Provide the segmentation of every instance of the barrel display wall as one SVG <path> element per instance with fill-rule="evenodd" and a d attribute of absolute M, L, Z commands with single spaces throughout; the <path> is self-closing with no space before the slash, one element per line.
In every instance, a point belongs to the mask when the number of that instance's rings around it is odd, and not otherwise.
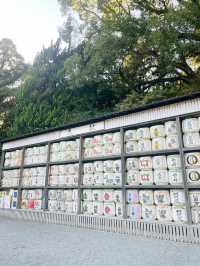
<path fill-rule="evenodd" d="M 183 116 L 149 122 L 97 133 L 90 133 L 79 136 L 66 138 L 59 141 L 52 141 L 34 146 L 27 146 L 14 150 L 6 150 L 2 152 L 1 173 L 0 208 L 42 209 L 46 211 L 117 217 L 136 220 L 187 223 L 200 223 L 200 117 Z"/>

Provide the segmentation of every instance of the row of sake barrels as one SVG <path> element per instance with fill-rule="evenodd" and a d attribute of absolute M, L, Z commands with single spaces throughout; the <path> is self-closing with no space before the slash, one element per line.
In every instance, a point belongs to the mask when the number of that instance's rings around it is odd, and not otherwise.
<path fill-rule="evenodd" d="M 24 160 L 24 164 L 27 165 L 32 164 L 45 163 L 47 160 L 47 145 L 43 145 L 43 146 L 34 147 L 25 149 Z"/>
<path fill-rule="evenodd" d="M 34 189 L 32 190 L 22 190 L 22 194 L 21 207 L 23 209 L 42 209 L 43 203 L 43 191 L 40 189 Z"/>
<path fill-rule="evenodd" d="M 15 209 L 17 208 L 18 192 L 17 190 L 8 190 L 4 191 L 0 191 L 0 208 L 3 209 Z"/>
<path fill-rule="evenodd" d="M 49 190 L 48 195 L 48 210 L 51 211 L 62 211 L 68 213 L 77 213 L 78 191 L 79 190 Z"/>
<path fill-rule="evenodd" d="M 187 118 L 189 119 L 184 119 L 182 122 L 182 129 L 184 134 L 183 135 L 183 142 L 185 147 L 196 147 L 200 146 L 200 133 L 199 135 L 200 127 L 200 118 Z"/>
<path fill-rule="evenodd" d="M 84 143 L 83 146 L 84 151 L 83 154 L 85 158 L 105 156 L 117 155 L 121 153 L 121 146 L 120 139 L 121 141 L 120 132 L 116 132 L 114 133 L 108 133 L 101 135 L 97 135 L 93 137 L 87 138 L 84 139 Z"/>
<path fill-rule="evenodd" d="M 78 138 L 77 140 L 69 141 L 63 141 L 55 143 L 54 142 L 51 146 L 50 153 L 50 159 L 52 162 L 57 161 L 64 161 L 73 160 L 77 160 L 79 156 L 79 149 L 80 143 Z"/>
<path fill-rule="evenodd" d="M 18 150 L 13 151 L 9 152 L 6 152 L 5 154 L 4 167 L 16 167 L 21 166 L 22 162 L 22 150 L 20 149 Z"/>
<path fill-rule="evenodd" d="M 27 168 L 23 170 L 22 181 L 22 186 L 26 187 L 35 186 L 43 186 L 45 185 L 46 169 L 45 167 L 36 167 L 34 168 Z"/>
<path fill-rule="evenodd" d="M 20 170 L 18 169 L 14 170 L 8 170 L 2 171 L 2 175 L 1 186 L 4 187 L 15 187 L 19 185 L 20 174 Z"/>

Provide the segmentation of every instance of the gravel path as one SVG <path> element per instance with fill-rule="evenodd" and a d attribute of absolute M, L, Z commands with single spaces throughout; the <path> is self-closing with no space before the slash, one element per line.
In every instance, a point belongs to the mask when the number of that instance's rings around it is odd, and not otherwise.
<path fill-rule="evenodd" d="M 46 224 L 42 224 L 20 221 L 13 221 L 0 217 L 0 266 L 21 266 L 25 265 L 50 266 L 101 266 L 180 266 L 197 266 L 200 262 L 200 257 L 199 246 L 165 241 L 155 240 L 110 233 L 99 232 L 82 229 L 69 228 L 65 226 Z"/>

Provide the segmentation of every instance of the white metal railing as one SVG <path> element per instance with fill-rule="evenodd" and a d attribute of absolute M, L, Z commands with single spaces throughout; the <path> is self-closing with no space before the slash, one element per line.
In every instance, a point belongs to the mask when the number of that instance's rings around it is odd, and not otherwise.
<path fill-rule="evenodd" d="M 0 215 L 11 219 L 20 220 L 25 220 L 44 223 L 49 223 L 60 224 L 75 227 L 104 231 L 108 232 L 112 232 L 131 235 L 142 236 L 150 238 L 154 238 L 166 240 L 170 240 L 180 242 L 200 244 L 200 226 L 196 225 L 180 224 L 170 223 L 150 222 L 136 221 L 111 217 L 88 216 L 84 215 L 68 214 L 60 212 L 59 213 L 51 212 L 25 210 L 18 210 L 0 209 Z"/>

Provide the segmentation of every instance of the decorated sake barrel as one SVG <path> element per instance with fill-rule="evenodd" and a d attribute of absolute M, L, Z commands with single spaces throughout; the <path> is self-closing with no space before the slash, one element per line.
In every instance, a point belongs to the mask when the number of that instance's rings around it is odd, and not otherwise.
<path fill-rule="evenodd" d="M 92 201 L 92 197 L 93 199 L 92 194 L 92 190 L 86 189 L 84 191 L 83 189 L 82 195 L 82 199 L 85 201 Z"/>
<path fill-rule="evenodd" d="M 156 125 L 151 127 L 150 128 L 150 135 L 152 139 L 154 138 L 161 137 L 165 137 L 166 133 L 165 132 L 165 126 L 163 125 Z"/>
<path fill-rule="evenodd" d="M 89 148 L 93 147 L 93 138 L 85 138 L 84 141 L 83 145 L 85 149 L 86 148 Z"/>
<path fill-rule="evenodd" d="M 123 215 L 123 207 L 121 203 L 116 203 L 115 206 L 115 215 L 118 217 L 122 217 Z"/>
<path fill-rule="evenodd" d="M 88 214 L 89 215 L 93 214 L 93 203 L 89 201 L 83 201 L 82 204 L 82 210 L 83 214 Z"/>
<path fill-rule="evenodd" d="M 152 158 L 148 156 L 144 157 L 140 157 L 139 160 L 139 169 L 144 170 L 152 169 L 153 165 L 152 164 Z"/>
<path fill-rule="evenodd" d="M 170 196 L 171 202 L 174 206 L 175 205 L 185 204 L 185 194 L 184 190 L 176 189 L 171 189 L 170 192 Z"/>
<path fill-rule="evenodd" d="M 200 136 L 199 132 L 194 132 L 192 133 L 185 133 L 183 136 L 183 142 L 185 147 L 196 147 L 200 146 Z"/>
<path fill-rule="evenodd" d="M 155 156 L 153 157 L 152 158 L 153 168 L 156 169 L 167 169 L 167 161 L 166 156 Z"/>
<path fill-rule="evenodd" d="M 57 198 L 57 191 L 55 190 L 49 190 L 48 193 L 48 198 L 51 200 L 56 200 Z"/>
<path fill-rule="evenodd" d="M 154 203 L 153 194 L 153 190 L 140 190 L 139 193 L 139 200 L 141 204 L 150 205 L 152 205 Z"/>
<path fill-rule="evenodd" d="M 141 204 L 133 204 L 131 203 L 127 205 L 127 216 L 131 219 L 137 220 L 141 219 L 142 215 L 142 211 Z"/>
<path fill-rule="evenodd" d="M 133 153 L 138 151 L 138 142 L 136 141 L 130 141 L 126 143 L 125 149 L 126 153 L 129 153 L 127 154 Z"/>
<path fill-rule="evenodd" d="M 156 218 L 156 207 L 153 205 L 142 205 L 142 219 L 146 221 L 154 221 Z"/>
<path fill-rule="evenodd" d="M 97 145 L 92 148 L 92 157 L 99 157 L 105 155 L 105 156 L 113 154 L 112 153 L 112 144 L 107 144 L 103 146 L 101 145 Z"/>
<path fill-rule="evenodd" d="M 154 181 L 153 178 L 154 180 L 153 175 L 153 171 L 151 170 L 141 170 L 139 175 L 140 183 L 143 185 L 152 185 Z"/>
<path fill-rule="evenodd" d="M 167 164 L 169 169 L 177 169 L 181 168 L 181 164 L 180 155 L 171 155 L 167 156 Z"/>
<path fill-rule="evenodd" d="M 112 202 L 113 200 L 113 193 L 114 191 L 110 189 L 105 189 L 107 190 L 103 190 L 103 195 L 102 193 L 103 197 L 103 201 L 106 202 Z"/>
<path fill-rule="evenodd" d="M 179 142 L 178 135 L 170 135 L 166 137 L 166 149 L 178 149 L 179 147 Z"/>
<path fill-rule="evenodd" d="M 101 154 L 105 156 L 109 156 L 113 154 L 113 150 L 114 146 L 112 143 L 105 143 L 104 146 L 101 146 L 102 152 Z M 100 156 L 102 155 L 97 155 Z"/>
<path fill-rule="evenodd" d="M 156 205 L 169 205 L 170 203 L 170 195 L 168 190 L 155 190 L 154 193 L 154 201 Z"/>
<path fill-rule="evenodd" d="M 94 174 L 84 174 L 83 177 L 83 185 L 93 185 L 94 183 Z"/>
<path fill-rule="evenodd" d="M 200 207 L 193 207 L 192 209 L 191 207 L 192 218 L 192 222 L 196 224 L 199 224 L 200 222 Z"/>
<path fill-rule="evenodd" d="M 131 170 L 127 172 L 126 180 L 128 185 L 139 185 L 140 183 L 140 172 L 136 170 Z"/>
<path fill-rule="evenodd" d="M 103 201 L 103 190 L 97 189 L 99 190 L 92 190 L 92 193 L 93 201 Z"/>
<path fill-rule="evenodd" d="M 104 173 L 104 181 L 103 182 L 105 186 L 107 186 L 112 185 L 110 186 L 114 185 L 114 174 L 109 172 L 108 173 Z"/>
<path fill-rule="evenodd" d="M 63 192 L 65 191 L 61 190 L 57 190 L 57 200 L 64 200 L 64 193 Z"/>
<path fill-rule="evenodd" d="M 56 211 L 58 207 L 57 204 L 57 200 L 48 200 L 48 207 L 49 211 Z"/>
<path fill-rule="evenodd" d="M 171 221 L 172 219 L 172 211 L 171 206 L 165 205 L 160 205 L 156 206 L 156 216 L 159 222 L 160 220 L 161 222 L 164 221 L 164 222 Z"/>
<path fill-rule="evenodd" d="M 93 211 L 93 215 L 99 215 L 99 216 L 103 215 L 104 211 L 103 204 L 103 202 L 93 202 L 93 209 L 92 213 Z"/>
<path fill-rule="evenodd" d="M 93 148 L 84 148 L 84 154 L 83 152 L 84 158 L 89 158 L 93 157 Z"/>
<path fill-rule="evenodd" d="M 190 202 L 192 207 L 200 207 L 200 190 L 193 190 L 189 192 Z"/>
<path fill-rule="evenodd" d="M 104 202 L 103 206 L 104 210 L 104 216 L 115 216 L 115 204 L 111 202 Z"/>
<path fill-rule="evenodd" d="M 115 143 L 120 143 L 121 141 L 121 137 L 120 132 L 115 132 L 114 134 L 113 132 L 113 137 L 112 141 L 115 145 Z"/>
<path fill-rule="evenodd" d="M 107 160 L 105 161 L 104 162 L 104 172 L 108 172 L 106 173 L 111 172 L 111 173 L 114 172 L 113 163 L 113 161 L 111 160 Z"/>
<path fill-rule="evenodd" d="M 94 165 L 94 173 L 102 173 L 104 170 L 104 162 L 102 161 L 95 161 L 93 165 Z"/>
<path fill-rule="evenodd" d="M 127 171 L 129 171 L 139 169 L 139 159 L 137 158 L 128 158 L 126 161 L 126 167 Z"/>
<path fill-rule="evenodd" d="M 127 189 L 126 196 L 126 201 L 129 203 L 138 203 L 139 201 L 139 195 L 138 190 L 132 189 L 128 190 Z"/>
<path fill-rule="evenodd" d="M 103 185 L 104 181 L 104 174 L 99 172 L 99 173 L 94 174 L 94 185 Z"/>
<path fill-rule="evenodd" d="M 28 200 L 26 199 L 22 199 L 21 204 L 21 209 L 27 209 L 28 207 Z M 6 208 L 5 205 L 5 198 L 2 203 L 1 208 Z M 8 205 L 8 209 L 10 205 L 10 202 L 6 205 Z"/>
<path fill-rule="evenodd" d="M 152 149 L 152 144 L 151 140 L 147 139 L 140 139 L 138 142 L 138 152 L 142 152 L 151 151 Z"/>
<path fill-rule="evenodd" d="M 92 140 L 92 144 L 93 146 L 102 145 L 103 143 L 103 136 L 101 135 L 97 135 L 95 136 L 94 136 Z"/>
<path fill-rule="evenodd" d="M 182 122 L 182 128 L 184 133 L 197 132 L 198 132 L 200 128 L 200 124 L 199 123 L 198 118 L 190 118 L 188 119 L 184 119 Z"/>
<path fill-rule="evenodd" d="M 177 126 L 176 121 L 169 121 L 165 122 L 165 132 L 167 136 L 170 135 L 174 135 L 174 134 L 176 135 L 178 131 L 177 130 Z"/>
<path fill-rule="evenodd" d="M 112 155 L 117 155 L 121 153 L 121 144 L 119 143 L 114 143 L 113 146 Z"/>
<path fill-rule="evenodd" d="M 93 174 L 94 172 L 94 164 L 92 163 L 85 163 L 83 167 L 84 169 L 84 173 L 87 174 Z"/>
<path fill-rule="evenodd" d="M 172 216 L 174 221 L 177 222 L 183 223 L 187 222 L 187 218 L 186 207 L 184 206 L 172 206 Z"/>
<path fill-rule="evenodd" d="M 200 167 L 200 153 L 198 152 L 193 152 L 189 153 L 186 153 L 185 156 L 185 161 L 186 165 L 189 169 L 190 166 L 191 168 L 196 167 Z"/>
<path fill-rule="evenodd" d="M 137 135 L 137 139 L 139 140 L 144 139 L 150 139 L 150 129 L 147 127 L 143 128 L 138 128 L 136 131 Z"/>
<path fill-rule="evenodd" d="M 42 200 L 34 200 L 34 209 L 40 210 L 41 208 L 42 210 Z"/>
<path fill-rule="evenodd" d="M 122 191 L 120 190 L 114 190 L 113 194 L 113 198 L 114 202 L 122 203 Z"/>
<path fill-rule="evenodd" d="M 122 183 L 122 173 L 113 173 L 113 185 L 120 186 Z"/>
<path fill-rule="evenodd" d="M 152 149 L 153 151 L 162 150 L 166 149 L 166 145 L 165 138 L 163 137 L 158 137 L 153 139 L 152 140 Z"/>
<path fill-rule="evenodd" d="M 194 168 L 192 169 L 186 169 L 187 179 L 188 183 L 193 184 L 200 184 L 200 168 Z"/>
<path fill-rule="evenodd" d="M 125 141 L 126 142 L 133 141 L 137 140 L 137 134 L 136 130 L 127 130 L 125 133 L 124 137 Z"/>
<path fill-rule="evenodd" d="M 121 171 L 121 160 L 116 160 L 114 161 L 113 162 L 113 171 L 116 173 L 120 173 Z"/>
<path fill-rule="evenodd" d="M 154 183 L 157 185 L 168 185 L 169 181 L 168 172 L 167 170 L 162 170 L 162 169 L 160 170 L 154 170 Z"/>
<path fill-rule="evenodd" d="M 181 169 L 178 169 L 174 170 L 170 170 L 168 171 L 169 183 L 172 185 L 182 185 L 183 183 L 183 176 L 182 171 Z"/>
<path fill-rule="evenodd" d="M 113 133 L 107 133 L 103 135 L 103 142 L 104 144 L 113 143 Z"/>

